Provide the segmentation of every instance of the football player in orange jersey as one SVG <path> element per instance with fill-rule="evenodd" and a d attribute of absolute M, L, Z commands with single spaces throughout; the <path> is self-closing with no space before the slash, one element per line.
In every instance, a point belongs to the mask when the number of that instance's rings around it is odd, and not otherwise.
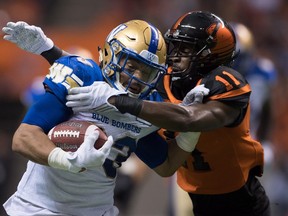
<path fill-rule="evenodd" d="M 192 152 L 187 158 L 183 158 L 183 165 L 177 170 L 177 181 L 180 187 L 188 192 L 193 204 L 194 216 L 213 216 L 217 215 L 226 216 L 270 216 L 270 206 L 268 197 L 258 179 L 262 175 L 264 163 L 264 152 L 261 144 L 250 136 L 250 104 L 249 100 L 251 91 L 249 84 L 241 74 L 231 68 L 231 64 L 236 56 L 236 39 L 232 28 L 227 22 L 212 13 L 203 11 L 193 11 L 185 14 L 179 18 L 165 36 L 168 47 L 168 64 L 170 68 L 168 75 L 164 76 L 163 82 L 159 89 L 166 96 L 167 102 L 151 102 L 123 96 L 102 95 L 102 99 L 94 99 L 88 106 L 77 102 L 79 97 L 71 95 L 68 104 L 73 107 L 74 111 L 86 110 L 100 106 L 105 99 L 123 113 L 129 113 L 137 116 L 165 129 L 164 134 L 171 136 L 177 131 L 182 131 L 182 150 Z M 209 94 L 197 95 L 189 91 L 195 87 L 202 85 L 209 89 Z M 189 141 L 185 142 L 185 138 L 189 138 L 192 132 L 202 132 L 196 146 Z M 89 93 L 92 98 L 93 92 L 97 92 L 97 85 L 93 85 L 94 90 L 90 92 L 83 88 L 78 88 L 76 92 L 82 96 Z M 156 168 L 157 172 L 165 176 L 172 175 L 166 170 Z M 195 99 L 201 102 L 203 98 L 203 103 L 195 103 Z"/>

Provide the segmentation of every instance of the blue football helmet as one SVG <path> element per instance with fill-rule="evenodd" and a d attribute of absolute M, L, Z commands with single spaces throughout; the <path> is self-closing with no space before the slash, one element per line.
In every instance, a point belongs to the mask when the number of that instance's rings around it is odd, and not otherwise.
<path fill-rule="evenodd" d="M 167 69 L 165 64 L 166 58 L 166 47 L 164 38 L 158 29 L 146 22 L 141 20 L 132 20 L 118 26 L 111 31 L 106 40 L 103 49 L 99 49 L 99 60 L 103 75 L 109 84 L 119 90 L 127 91 L 130 97 L 141 98 L 149 93 L 156 85 L 161 76 L 165 74 Z M 130 62 L 137 62 L 136 64 L 142 65 L 138 71 L 140 71 L 140 76 L 136 77 L 136 72 L 130 64 Z M 121 80 L 121 76 L 129 77 L 129 81 L 125 83 Z M 131 83 L 137 83 L 142 86 L 135 91 L 135 85 Z"/>

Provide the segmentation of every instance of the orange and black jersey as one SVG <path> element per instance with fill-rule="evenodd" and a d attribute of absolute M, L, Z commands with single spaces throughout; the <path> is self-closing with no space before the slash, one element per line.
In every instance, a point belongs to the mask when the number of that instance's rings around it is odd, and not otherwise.
<path fill-rule="evenodd" d="M 260 143 L 251 138 L 249 130 L 250 113 L 249 102 L 250 92 L 251 94 L 250 86 L 240 73 L 228 67 L 222 66 L 212 71 L 206 76 L 199 80 L 198 84 L 205 84 L 205 87 L 210 89 L 209 95 L 205 96 L 203 102 L 204 103 L 210 100 L 216 100 L 230 105 L 239 107 L 242 111 L 240 116 L 235 121 L 232 125 L 201 133 L 201 135 L 195 149 L 188 158 L 183 166 L 178 169 L 177 176 L 178 185 L 188 192 L 198 194 L 221 194 L 235 191 L 242 187 L 247 180 L 250 170 L 256 167 L 263 168 L 263 149 Z M 170 81 L 169 76 L 166 76 L 163 83 L 169 100 L 174 103 L 181 102 L 174 97 L 170 90 Z"/>
<path fill-rule="evenodd" d="M 209 100 L 216 100 L 224 103 L 228 105 L 236 107 L 241 108 L 241 114 L 237 120 L 230 126 L 237 125 L 241 122 L 244 117 L 248 107 L 251 91 L 250 86 L 244 77 L 238 72 L 228 67 L 222 66 L 217 68 L 210 73 L 201 80 L 199 84 L 206 84 L 204 86 L 210 90 L 208 97 L 204 97 L 203 103 Z"/>

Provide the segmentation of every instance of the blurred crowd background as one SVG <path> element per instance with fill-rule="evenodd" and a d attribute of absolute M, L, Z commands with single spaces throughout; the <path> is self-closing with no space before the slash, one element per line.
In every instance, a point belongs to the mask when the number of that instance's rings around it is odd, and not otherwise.
<path fill-rule="evenodd" d="M 1 29 L 9 21 L 17 21 L 21 20 L 41 27 L 44 31 L 58 46 L 71 52 L 86 51 L 97 63 L 98 59 L 97 47 L 102 46 L 108 33 L 120 23 L 133 19 L 142 19 L 152 23 L 164 33 L 171 27 L 175 20 L 184 13 L 193 10 L 208 10 L 230 22 L 244 24 L 251 32 L 253 36 L 253 53 L 248 57 L 263 60 L 260 66 L 263 70 L 264 78 L 250 77 L 252 82 L 258 83 L 262 78 L 269 81 L 266 85 L 256 85 L 251 87 L 255 93 L 251 100 L 255 101 L 265 95 L 268 99 L 261 106 L 265 112 L 255 117 L 251 124 L 256 127 L 261 126 L 253 131 L 253 135 L 262 142 L 265 148 L 265 156 L 266 164 L 262 180 L 270 198 L 274 216 L 288 216 L 288 98 L 288 70 L 286 65 L 288 58 L 288 0 L 151 0 L 94 0 L 0 0 L 0 25 Z M 49 64 L 39 56 L 25 52 L 14 45 L 2 39 L 4 34 L 0 33 L 0 152 L 0 200 L 1 204 L 15 191 L 18 182 L 25 169 L 26 163 L 25 159 L 11 152 L 11 142 L 12 136 L 27 108 L 27 98 L 24 93 L 30 87 L 35 78 L 44 76 L 48 71 Z M 133 177 L 118 183 L 129 189 L 118 192 L 120 201 L 126 201 L 123 205 L 123 215 L 152 216 L 184 216 L 184 213 L 177 213 L 173 197 L 171 179 L 162 179 L 150 171 L 144 168 L 138 169 L 133 166 L 137 162 L 132 161 L 123 175 L 133 175 Z M 120 194 L 124 192 L 129 198 L 128 200 Z M 5 215 L 1 206 L 0 215 Z M 143 207 L 135 210 L 138 205 Z"/>

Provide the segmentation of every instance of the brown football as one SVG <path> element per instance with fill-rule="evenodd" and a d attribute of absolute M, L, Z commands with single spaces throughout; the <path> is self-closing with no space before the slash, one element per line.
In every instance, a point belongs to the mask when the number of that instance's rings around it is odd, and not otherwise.
<path fill-rule="evenodd" d="M 51 141 L 58 147 L 59 147 L 65 151 L 68 151 L 75 152 L 80 146 L 84 141 L 84 138 L 90 133 L 95 130 L 97 130 L 100 132 L 99 137 L 96 141 L 94 145 L 95 148 L 98 149 L 102 147 L 107 140 L 107 136 L 102 129 L 101 130 L 98 126 L 91 122 L 78 120 L 70 120 L 65 122 L 64 122 L 57 125 L 49 131 L 48 136 Z"/>

